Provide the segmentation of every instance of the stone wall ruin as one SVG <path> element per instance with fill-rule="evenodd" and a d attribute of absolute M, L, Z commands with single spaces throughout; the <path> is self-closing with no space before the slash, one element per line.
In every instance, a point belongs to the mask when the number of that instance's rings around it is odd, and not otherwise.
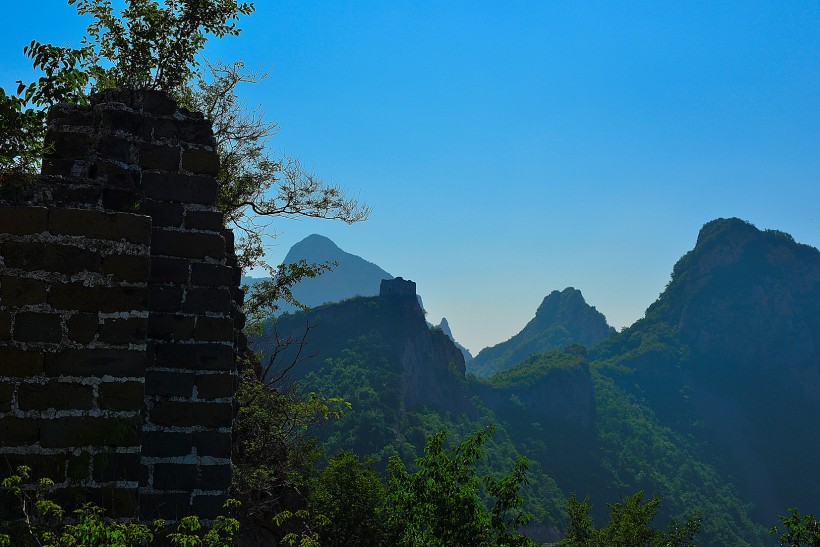
<path fill-rule="evenodd" d="M 5 476 L 19 464 L 31 466 L 35 476 L 48 476 L 56 481 L 62 499 L 79 495 L 96 502 L 115 516 L 174 519 L 193 513 L 210 518 L 219 513 L 229 487 L 232 424 L 238 352 L 243 346 L 240 280 L 231 231 L 223 229 L 223 217 L 216 207 L 218 162 L 211 125 L 200 114 L 189 112 L 160 92 L 113 92 L 94 95 L 88 107 L 59 105 L 50 111 L 46 141 L 52 150 L 43 160 L 42 174 L 33 181 L 0 187 L 0 472 Z"/>

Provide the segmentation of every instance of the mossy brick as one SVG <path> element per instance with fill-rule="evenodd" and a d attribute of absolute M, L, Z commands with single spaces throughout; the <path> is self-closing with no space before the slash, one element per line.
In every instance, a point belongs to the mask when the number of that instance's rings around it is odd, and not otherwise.
<path fill-rule="evenodd" d="M 231 373 L 224 374 L 201 374 L 196 376 L 195 383 L 197 390 L 197 395 L 199 399 L 219 399 L 232 397 L 235 393 L 235 378 Z"/>
<path fill-rule="evenodd" d="M 63 336 L 62 323 L 62 317 L 58 314 L 52 313 L 30 312 L 21 312 L 16 314 L 14 322 L 14 339 L 19 342 L 51 343 L 55 344 L 60 342 Z"/>
<path fill-rule="evenodd" d="M 86 236 L 90 238 L 117 241 L 125 241 L 131 243 L 149 245 L 151 240 L 151 218 L 143 215 L 124 213 L 119 213 L 82 209 L 61 208 L 63 209 L 51 209 L 49 221 L 49 228 L 52 234 L 59 235 Z"/>
<path fill-rule="evenodd" d="M 5 264 L 7 268 L 15 268 L 28 271 L 42 271 L 62 273 L 70 275 L 87 271 L 92 272 L 99 271 L 102 259 L 100 255 L 89 250 L 71 245 L 49 243 L 8 241 L 4 246 Z"/>
<path fill-rule="evenodd" d="M 90 410 L 93 405 L 93 395 L 92 386 L 74 383 L 52 381 L 43 384 L 39 383 L 22 383 L 18 389 L 18 406 L 22 411 L 33 410 L 46 410 L 50 409 L 61 410 Z"/>
<path fill-rule="evenodd" d="M 220 264 L 203 263 L 195 262 L 191 264 L 191 284 L 208 287 L 215 287 L 230 286 L 232 278 L 232 269 Z"/>
<path fill-rule="evenodd" d="M 153 484 L 155 489 L 160 490 L 226 490 L 230 485 L 231 474 L 229 465 L 207 465 L 164 463 L 154 464 L 154 471 Z"/>
<path fill-rule="evenodd" d="M 167 283 L 186 284 L 189 279 L 189 268 L 191 264 L 189 260 L 165 257 L 151 257 L 151 280 L 155 283 Z"/>
<path fill-rule="evenodd" d="M 188 258 L 202 258 L 207 257 L 217 259 L 225 258 L 225 247 L 224 238 L 219 234 L 200 232 L 190 232 L 160 229 L 154 228 L 152 238 L 152 254 Z"/>
<path fill-rule="evenodd" d="M 18 418 L 10 416 L 0 417 L 0 446 L 4 447 L 21 446 L 25 446 L 33 444 L 37 442 L 40 428 L 37 420 L 26 418 Z"/>
<path fill-rule="evenodd" d="M 51 151 L 44 156 L 47 158 L 72 159 L 84 159 L 90 155 L 91 147 L 91 140 L 89 135 L 83 132 L 69 131 L 65 131 L 57 129 L 51 129 L 46 132 L 45 141 L 45 147 Z"/>
<path fill-rule="evenodd" d="M 186 297 L 182 307 L 183 312 L 190 313 L 214 312 L 216 313 L 229 314 L 231 307 L 231 297 L 230 290 L 226 288 L 194 287 L 186 290 Z"/>
<path fill-rule="evenodd" d="M 27 305 L 33 305 L 45 303 L 48 286 L 47 283 L 41 280 L 30 278 L 23 278 L 11 276 L 2 276 L 0 279 L 0 304 L 9 307 L 21 307 Z"/>
<path fill-rule="evenodd" d="M 111 275 L 115 282 L 144 283 L 150 279 L 150 275 L 151 261 L 149 256 L 141 255 L 117 254 L 107 256 L 102 259 L 101 273 L 105 275 Z"/>
<path fill-rule="evenodd" d="M 107 318 L 100 324 L 98 341 L 106 344 L 115 345 L 144 344 L 147 337 L 147 319 L 142 317 L 130 317 L 128 318 Z"/>
<path fill-rule="evenodd" d="M 144 431 L 142 435 L 142 455 L 149 457 L 175 457 L 186 456 L 192 453 L 192 433 L 157 430 L 155 431 Z"/>
<path fill-rule="evenodd" d="M 218 183 L 214 177 L 169 173 L 160 173 L 144 172 L 142 178 L 142 184 L 146 197 L 150 199 L 207 205 L 213 205 L 216 199 Z"/>
<path fill-rule="evenodd" d="M 187 210 L 185 216 L 185 227 L 189 229 L 204 230 L 217 232 L 221 232 L 224 227 L 224 215 L 219 211 L 193 210 Z"/>
<path fill-rule="evenodd" d="M 56 310 L 74 310 L 86 312 L 97 312 L 108 313 L 138 311 L 147 310 L 149 299 L 148 289 L 144 287 L 115 287 L 95 286 L 89 287 L 80 282 L 73 283 L 57 283 L 51 286 L 47 302 Z"/>
<path fill-rule="evenodd" d="M 16 235 L 27 235 L 41 233 L 47 231 L 48 212 L 47 208 L 43 207 L 13 206 L 0 206 L 0 233 Z"/>
<path fill-rule="evenodd" d="M 44 354 L 38 349 L 33 349 L 25 351 L 17 348 L 0 346 L 0 376 L 20 377 L 31 376 L 42 374 L 44 367 Z"/>
<path fill-rule="evenodd" d="M 16 388 L 16 384 L 9 382 L 0 382 L 0 412 L 9 412 L 11 409 L 11 405 L 14 392 Z"/>
<path fill-rule="evenodd" d="M 140 410 L 144 403 L 145 391 L 145 385 L 141 382 L 130 381 L 126 382 L 103 382 L 98 387 L 99 392 L 98 401 L 99 408 L 106 410 Z"/>
<path fill-rule="evenodd" d="M 176 521 L 191 514 L 190 493 L 172 493 L 153 491 L 148 491 L 140 494 L 139 502 L 141 519 L 146 521 L 157 519 Z"/>
<path fill-rule="evenodd" d="M 40 443 L 43 448 L 61 448 L 91 446 L 100 446 L 123 447 L 140 445 L 140 422 L 138 418 L 117 418 L 84 416 L 80 417 L 69 416 L 47 420 L 43 420 L 40 426 Z"/>
<path fill-rule="evenodd" d="M 219 158 L 217 152 L 199 149 L 188 149 L 183 152 L 181 163 L 183 169 L 189 172 L 196 174 L 216 176 L 219 172 L 220 168 Z"/>
<path fill-rule="evenodd" d="M 151 313 L 148 319 L 148 334 L 151 339 L 156 340 L 168 341 L 189 340 L 194 337 L 195 318 L 191 316 L 185 316 L 177 314 L 165 313 Z"/>
<path fill-rule="evenodd" d="M 99 483 L 124 481 L 137 482 L 146 482 L 147 476 L 147 472 L 141 463 L 141 458 L 140 454 L 130 453 L 98 453 L 93 456 L 92 472 L 92 476 L 95 481 Z"/>
<path fill-rule="evenodd" d="M 194 373 L 184 373 L 180 372 L 147 370 L 146 374 L 146 379 L 145 392 L 150 396 L 173 397 L 182 397 L 189 398 L 192 396 L 195 378 Z"/>
<path fill-rule="evenodd" d="M 144 113 L 159 115 L 170 115 L 175 113 L 177 109 L 177 103 L 163 92 L 151 90 L 145 90 L 142 96 L 142 109 Z"/>
<path fill-rule="evenodd" d="M 94 313 L 75 313 L 66 320 L 68 338 L 72 341 L 83 344 L 87 344 L 94 340 L 98 330 L 99 321 L 98 314 Z"/>
<path fill-rule="evenodd" d="M 192 402 L 167 401 L 156 401 L 150 413 L 150 423 L 160 426 L 186 427 L 199 426 L 216 428 L 231 426 L 233 418 L 233 408 L 231 403 Z"/>
<path fill-rule="evenodd" d="M 143 199 L 142 191 L 125 188 L 119 188 L 107 186 L 102 189 L 102 194 L 100 200 L 103 207 L 110 210 L 137 213 L 141 210 Z"/>
<path fill-rule="evenodd" d="M 228 498 L 228 494 L 198 494 L 193 497 L 192 506 L 193 513 L 204 519 L 215 519 L 219 516 L 225 514 L 224 504 Z"/>
<path fill-rule="evenodd" d="M 231 342 L 234 336 L 234 324 L 232 319 L 223 317 L 219 317 L 197 316 L 193 337 L 198 341 Z"/>
<path fill-rule="evenodd" d="M 59 376 L 66 375 L 77 376 L 100 377 L 108 375 L 118 377 L 140 377 L 145 374 L 146 356 L 144 352 L 137 350 L 113 349 L 95 349 L 69 349 L 54 353 L 45 354 L 44 371 L 49 376 Z"/>
<path fill-rule="evenodd" d="M 230 458 L 231 454 L 232 438 L 231 433 L 212 431 L 202 431 L 193 433 L 193 443 L 196 450 L 196 454 L 201 457 Z"/>
<path fill-rule="evenodd" d="M 67 464 L 67 478 L 72 481 L 87 481 L 91 479 L 91 455 L 87 452 L 82 451 L 79 455 L 69 456 Z"/>
<path fill-rule="evenodd" d="M 149 308 L 151 312 L 178 312 L 181 310 L 184 293 L 183 287 L 168 285 L 151 284 L 148 286 L 149 298 Z"/>
<path fill-rule="evenodd" d="M 141 145 L 139 150 L 140 154 L 139 164 L 142 169 L 151 170 L 158 170 L 174 172 L 179 171 L 181 152 L 179 146 L 161 145 L 146 143 Z"/>
<path fill-rule="evenodd" d="M 179 343 L 157 344 L 155 366 L 194 370 L 231 371 L 234 367 L 234 358 L 233 347 L 229 345 L 213 343 L 184 344 Z"/>

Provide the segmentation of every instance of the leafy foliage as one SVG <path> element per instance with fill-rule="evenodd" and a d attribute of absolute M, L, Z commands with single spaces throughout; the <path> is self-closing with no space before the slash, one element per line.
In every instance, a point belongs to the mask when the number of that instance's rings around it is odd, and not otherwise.
<path fill-rule="evenodd" d="M 787 516 L 779 516 L 779 519 L 784 528 L 781 532 L 776 525 L 772 525 L 769 530 L 769 534 L 779 534 L 779 544 L 791 547 L 820 547 L 820 522 L 811 514 L 801 515 L 797 508 L 789 508 L 787 512 L 791 513 Z"/>

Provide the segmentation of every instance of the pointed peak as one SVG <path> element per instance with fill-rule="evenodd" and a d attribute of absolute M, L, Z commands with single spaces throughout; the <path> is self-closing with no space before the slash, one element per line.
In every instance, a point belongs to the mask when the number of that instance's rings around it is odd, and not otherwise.
<path fill-rule="evenodd" d="M 323 248 L 340 249 L 330 238 L 317 234 L 312 234 L 297 243 L 293 247 L 304 246 L 316 248 Z"/>

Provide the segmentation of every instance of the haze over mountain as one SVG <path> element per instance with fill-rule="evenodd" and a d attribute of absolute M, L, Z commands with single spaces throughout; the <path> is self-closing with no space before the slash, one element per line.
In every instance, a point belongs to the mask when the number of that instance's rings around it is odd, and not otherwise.
<path fill-rule="evenodd" d="M 816 432 L 820 419 L 820 251 L 795 242 L 789 235 L 773 230 L 762 231 L 747 222 L 734 218 L 711 221 L 700 230 L 695 247 L 676 263 L 670 283 L 642 320 L 597 348 L 595 358 L 615 367 L 624 367 L 631 372 L 619 381 L 642 399 L 669 425 L 700 440 L 723 465 L 722 471 L 736 478 L 742 493 L 754 501 L 761 517 L 794 505 L 816 513 L 820 508 L 820 475 L 817 471 L 820 437 Z"/>
<path fill-rule="evenodd" d="M 579 344 L 591 348 L 614 333 L 614 329 L 608 325 L 605 317 L 592 306 L 588 305 L 579 290 L 569 287 L 561 291 L 554 291 L 544 298 L 533 319 L 517 334 L 505 342 L 484 349 L 469 363 L 468 371 L 479 376 L 485 377 L 510 367 L 533 353 L 560 348 L 573 344 Z"/>
<path fill-rule="evenodd" d="M 470 351 L 459 343 L 454 337 L 452 331 L 446 318 L 443 317 L 437 326 L 439 328 L 453 341 L 457 348 L 461 351 L 464 356 L 465 362 L 466 363 L 470 362 L 473 358 L 473 357 Z"/>

